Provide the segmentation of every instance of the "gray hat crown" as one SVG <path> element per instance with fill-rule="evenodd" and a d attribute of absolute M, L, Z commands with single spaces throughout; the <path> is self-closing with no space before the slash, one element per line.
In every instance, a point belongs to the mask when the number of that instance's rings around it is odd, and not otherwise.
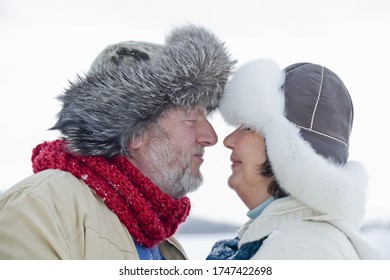
<path fill-rule="evenodd" d="M 334 72 L 323 66 L 310 63 L 299 63 L 288 66 L 285 70 L 285 78 L 284 89 L 286 101 L 286 117 L 300 128 L 302 137 L 309 142 L 316 152 L 327 158 L 331 159 L 338 163 L 344 164 L 348 159 L 349 138 L 351 133 L 353 121 L 353 106 L 351 98 L 347 89 L 343 82 Z"/>
<path fill-rule="evenodd" d="M 141 135 L 150 123 L 157 121 L 166 110 L 179 107 L 185 109 L 204 107 L 210 112 L 216 109 L 222 96 L 224 88 L 235 62 L 231 59 L 223 43 L 210 32 L 204 28 L 193 25 L 188 25 L 173 30 L 166 39 L 164 46 L 151 43 L 128 41 L 109 46 L 102 51 L 92 64 L 91 68 L 86 77 L 80 77 L 58 98 L 64 105 L 58 115 L 58 121 L 52 129 L 59 129 L 67 140 L 69 150 L 82 155 L 91 155 L 111 157 L 117 155 L 127 155 L 129 141 Z"/>
<path fill-rule="evenodd" d="M 93 62 L 88 72 L 88 75 L 92 75 L 104 71 L 117 71 L 118 64 L 123 64 L 128 66 L 133 67 L 141 61 L 155 61 L 157 57 L 161 55 L 161 53 L 163 46 L 155 43 L 138 41 L 124 41 L 118 43 L 109 45 L 103 49 Z"/>

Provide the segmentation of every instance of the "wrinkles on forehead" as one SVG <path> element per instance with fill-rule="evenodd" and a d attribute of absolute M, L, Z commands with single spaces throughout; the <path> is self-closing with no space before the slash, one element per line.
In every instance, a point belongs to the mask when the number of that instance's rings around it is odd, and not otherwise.
<path fill-rule="evenodd" d="M 206 108 L 199 106 L 200 107 L 190 108 L 192 109 L 184 108 L 173 108 L 166 111 L 162 114 L 158 122 L 162 119 L 168 116 L 173 116 L 176 118 L 186 119 L 189 118 L 196 118 L 200 116 L 208 116 L 208 112 L 207 112 Z"/>

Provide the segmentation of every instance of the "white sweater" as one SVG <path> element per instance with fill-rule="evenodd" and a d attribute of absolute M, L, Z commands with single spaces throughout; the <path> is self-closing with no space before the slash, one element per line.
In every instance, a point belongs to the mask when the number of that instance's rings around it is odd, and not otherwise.
<path fill-rule="evenodd" d="M 348 220 L 338 219 L 329 215 L 324 215 L 317 211 L 312 209 L 291 197 L 286 197 L 276 200 L 266 207 L 264 211 L 255 220 L 249 220 L 238 232 L 238 236 L 240 240 L 239 246 L 245 243 L 258 240 L 268 235 L 268 238 L 264 242 L 257 253 L 251 259 L 290 259 L 299 260 L 310 259 L 319 260 L 342 259 L 380 259 L 380 255 L 364 241 L 348 222 Z"/>

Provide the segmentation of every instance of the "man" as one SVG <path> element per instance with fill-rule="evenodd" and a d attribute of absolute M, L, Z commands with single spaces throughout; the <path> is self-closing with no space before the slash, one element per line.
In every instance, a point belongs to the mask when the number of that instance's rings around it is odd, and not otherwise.
<path fill-rule="evenodd" d="M 186 194 L 197 189 L 203 180 L 199 170 L 203 160 L 204 148 L 216 144 L 217 137 L 213 128 L 206 118 L 218 105 L 226 82 L 234 64 L 222 43 L 213 34 L 201 27 L 190 25 L 175 29 L 167 36 L 165 45 L 128 41 L 109 46 L 95 59 L 87 75 L 71 85 L 60 98 L 63 104 L 54 128 L 61 131 L 63 139 L 42 143 L 33 150 L 32 158 L 34 174 L 7 191 L 0 200 L 0 259 L 187 259 L 184 250 L 172 236 L 189 214 L 190 204 Z"/>

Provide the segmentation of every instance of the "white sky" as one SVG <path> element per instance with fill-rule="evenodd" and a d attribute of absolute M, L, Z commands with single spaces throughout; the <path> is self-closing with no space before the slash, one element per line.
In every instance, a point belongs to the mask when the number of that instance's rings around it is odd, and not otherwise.
<path fill-rule="evenodd" d="M 326 1 L 300 0 L 243 0 L 237 1 L 185 0 L 143 1 L 119 0 L 67 0 L 63 1 L 25 0 L 0 0 L 0 125 L 1 129 L 0 148 L 0 192 L 5 190 L 31 173 L 30 157 L 32 148 L 42 141 L 55 139 L 59 133 L 46 130 L 54 124 L 59 105 L 55 98 L 68 86 L 68 80 L 74 80 L 77 74 L 85 73 L 95 57 L 106 45 L 125 40 L 141 40 L 162 43 L 172 26 L 190 22 L 204 25 L 225 42 L 233 57 L 239 60 L 239 64 L 263 56 L 272 57 L 283 67 L 293 63 L 305 61 L 322 64 L 333 70 L 343 79 L 353 98 L 355 110 L 355 119 L 351 142 L 350 159 L 357 160 L 365 164 L 371 178 L 367 211 L 367 220 L 376 219 L 390 220 L 390 187 L 387 177 L 390 154 L 386 121 L 389 117 L 390 94 L 388 87 L 390 56 L 390 0 L 330 0 Z M 219 144 L 206 150 L 205 161 L 202 167 L 205 179 L 201 189 L 190 195 L 192 202 L 192 215 L 218 221 L 228 221 L 240 224 L 246 220 L 246 208 L 226 183 L 230 172 L 229 151 L 222 146 L 223 139 L 233 128 L 227 127 L 218 114 L 211 119 L 219 136 Z"/>

